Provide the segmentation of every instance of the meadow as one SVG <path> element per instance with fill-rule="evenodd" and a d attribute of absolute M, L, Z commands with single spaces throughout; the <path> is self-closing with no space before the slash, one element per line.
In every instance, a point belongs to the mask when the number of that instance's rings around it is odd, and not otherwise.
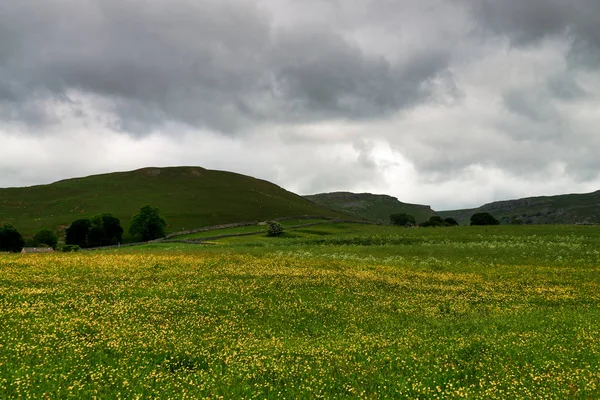
<path fill-rule="evenodd" d="M 66 254 L 0 255 L 0 398 L 468 398 L 472 399 L 561 398 L 587 399 L 600 398 L 600 228 L 587 226 L 513 226 L 418 229 L 333 223 L 289 230 L 277 239 L 262 235 L 228 238 L 201 245 L 169 243 L 114 250 Z"/>

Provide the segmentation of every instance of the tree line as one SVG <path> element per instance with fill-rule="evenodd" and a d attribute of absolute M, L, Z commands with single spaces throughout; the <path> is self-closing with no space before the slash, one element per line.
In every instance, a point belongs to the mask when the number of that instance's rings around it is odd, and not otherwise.
<path fill-rule="evenodd" d="M 439 216 L 433 216 L 428 220 L 417 225 L 414 216 L 406 213 L 397 213 L 389 215 L 391 224 L 395 225 L 411 227 L 411 226 L 430 227 L 459 226 L 458 222 L 454 218 L 450 217 L 443 219 Z M 500 223 L 496 218 L 489 213 L 485 212 L 480 212 L 472 215 L 470 219 L 470 225 L 475 226 L 495 225 L 499 225 Z"/>
<path fill-rule="evenodd" d="M 110 213 L 103 213 L 88 219 L 79 219 L 71 223 L 66 230 L 64 251 L 73 251 L 79 248 L 88 248 L 115 245 L 121 242 L 124 231 L 118 218 Z M 13 225 L 5 225 L 0 228 L 0 251 L 19 252 L 24 247 L 51 247 L 56 250 L 58 243 L 58 237 L 49 229 L 43 229 L 26 241 Z M 160 215 L 158 208 L 147 205 L 141 208 L 139 212 L 132 217 L 132 221 L 129 231 L 130 235 L 144 241 L 160 238 L 165 236 L 166 221 Z"/>

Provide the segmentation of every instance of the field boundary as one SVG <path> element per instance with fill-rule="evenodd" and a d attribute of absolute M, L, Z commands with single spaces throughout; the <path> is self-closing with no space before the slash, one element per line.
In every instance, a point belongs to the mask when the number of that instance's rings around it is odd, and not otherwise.
<path fill-rule="evenodd" d="M 104 250 L 125 247 L 131 247 L 149 244 L 166 243 L 208 244 L 207 242 L 220 239 L 232 237 L 240 237 L 266 234 L 266 230 L 233 234 L 226 234 L 200 238 L 196 239 L 170 239 L 174 237 L 207 231 L 256 225 L 258 228 L 260 222 L 253 223 L 251 222 L 242 222 L 238 223 L 217 225 L 213 227 L 206 227 L 190 230 L 189 233 L 180 233 L 176 232 L 161 238 L 145 242 L 138 242 L 97 247 L 89 248 L 83 248 L 82 251 Z M 320 218 L 326 220 L 323 221 L 297 225 L 285 228 L 287 230 L 292 230 L 307 227 L 315 226 L 330 223 L 352 223 L 368 225 L 383 225 L 383 224 L 371 221 L 365 221 L 338 219 L 326 217 L 312 216 L 303 216 L 299 217 L 285 217 L 273 220 L 276 221 L 282 221 L 296 219 L 313 219 Z"/>

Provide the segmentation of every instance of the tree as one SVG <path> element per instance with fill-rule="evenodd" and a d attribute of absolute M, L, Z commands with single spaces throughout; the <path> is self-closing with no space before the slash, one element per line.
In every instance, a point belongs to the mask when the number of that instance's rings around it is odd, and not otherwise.
<path fill-rule="evenodd" d="M 91 222 L 91 226 L 86 238 L 87 246 L 90 247 L 94 247 L 112 245 L 119 243 L 122 239 L 123 229 L 120 224 L 120 220 L 109 213 L 105 213 L 93 217 L 90 221 Z"/>
<path fill-rule="evenodd" d="M 405 213 L 396 213 L 390 215 L 390 221 L 393 225 L 404 226 L 412 226 L 416 225 L 416 222 L 415 217 L 409 214 Z"/>
<path fill-rule="evenodd" d="M 424 222 L 419 225 L 421 227 L 441 227 L 446 225 L 440 216 L 431 216 L 429 220 Z"/>
<path fill-rule="evenodd" d="M 33 240 L 34 247 L 40 246 L 40 245 L 44 244 L 55 249 L 57 245 L 58 241 L 57 237 L 51 230 L 47 229 L 43 229 L 34 235 Z"/>
<path fill-rule="evenodd" d="M 103 246 L 107 244 L 104 238 L 103 228 L 96 226 L 92 226 L 89 231 L 86 237 L 86 247 L 98 247 Z"/>
<path fill-rule="evenodd" d="M 477 213 L 472 215 L 470 221 L 470 225 L 475 226 L 495 225 L 499 225 L 500 223 L 496 218 L 489 213 L 485 212 L 480 212 L 482 213 Z"/>
<path fill-rule="evenodd" d="M 141 208 L 139 212 L 133 216 L 131 226 L 128 232 L 133 236 L 137 236 L 141 237 L 142 241 L 154 240 L 165 236 L 166 221 L 159 215 L 159 209 L 148 205 L 146 205 Z"/>
<path fill-rule="evenodd" d="M 116 244 L 122 241 L 122 235 L 124 231 L 120 224 L 120 220 L 111 214 L 102 214 L 102 227 L 104 235 L 104 240 L 106 244 Z"/>
<path fill-rule="evenodd" d="M 25 244 L 25 242 L 21 234 L 11 225 L 5 225 L 0 228 L 0 251 L 4 251 L 17 252 L 21 251 Z"/>
<path fill-rule="evenodd" d="M 449 226 L 457 226 L 459 225 L 455 218 L 451 218 L 453 217 L 449 217 L 444 219 L 444 225 Z"/>
<path fill-rule="evenodd" d="M 91 221 L 88 219 L 80 219 L 73 222 L 66 230 L 66 234 L 65 243 L 68 245 L 76 245 L 82 247 L 86 247 L 87 243 L 87 236 L 91 227 Z"/>
<path fill-rule="evenodd" d="M 279 222 L 275 221 L 269 221 L 268 224 L 268 230 L 267 235 L 272 237 L 276 236 L 280 236 L 283 232 L 283 228 Z"/>

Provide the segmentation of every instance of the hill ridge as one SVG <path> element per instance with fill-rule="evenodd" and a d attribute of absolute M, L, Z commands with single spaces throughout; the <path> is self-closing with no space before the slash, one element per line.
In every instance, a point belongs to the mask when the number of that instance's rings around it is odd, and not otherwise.
<path fill-rule="evenodd" d="M 322 206 L 338 211 L 348 213 L 352 215 L 380 222 L 389 222 L 389 214 L 402 212 L 414 215 L 418 223 L 428 219 L 435 213 L 429 205 L 425 205 L 406 203 L 400 201 L 395 197 L 385 194 L 360 193 L 346 192 L 333 192 L 310 195 L 305 195 L 304 197 Z"/>
<path fill-rule="evenodd" d="M 319 215 L 337 217 L 348 216 L 322 207 L 269 181 L 233 172 L 206 169 L 201 167 L 184 166 L 180 167 L 145 167 L 134 170 L 114 172 L 64 179 L 48 184 L 17 188 L 0 188 L 0 224 L 11 223 L 25 235 L 30 235 L 43 228 L 62 229 L 76 219 L 87 218 L 100 213 L 109 212 L 121 219 L 123 227 L 127 230 L 131 216 L 137 212 L 142 205 L 149 204 L 159 207 L 167 222 L 169 231 L 248 220 L 262 220 L 295 215 Z"/>
<path fill-rule="evenodd" d="M 530 224 L 573 224 L 600 223 L 600 190 L 587 193 L 575 193 L 547 196 L 533 196 L 516 199 L 496 201 L 484 204 L 476 208 L 441 211 L 437 213 L 444 217 L 454 217 L 461 223 L 468 223 L 471 214 L 478 212 L 488 212 L 504 223 L 519 222 Z"/>

